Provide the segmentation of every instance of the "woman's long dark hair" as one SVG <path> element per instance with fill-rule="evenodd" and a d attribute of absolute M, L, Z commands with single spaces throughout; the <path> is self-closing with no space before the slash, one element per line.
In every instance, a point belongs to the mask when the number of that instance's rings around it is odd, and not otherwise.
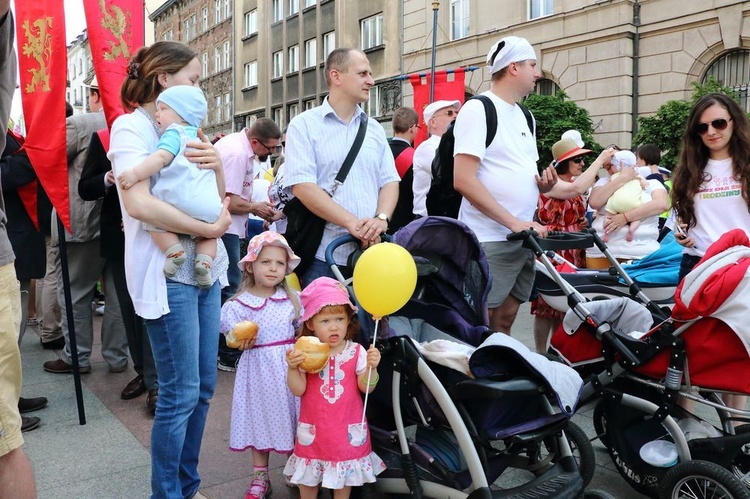
<path fill-rule="evenodd" d="M 734 177 L 741 182 L 743 199 L 750 207 L 750 125 L 746 116 L 735 100 L 725 94 L 711 93 L 700 98 L 691 109 L 682 141 L 682 148 L 677 166 L 673 173 L 672 202 L 680 221 L 690 227 L 695 227 L 694 197 L 705 180 L 704 171 L 710 156 L 710 151 L 704 144 L 696 129 L 705 110 L 714 105 L 718 105 L 727 110 L 731 118 L 733 132 L 729 142 L 729 153 L 732 160 Z"/>

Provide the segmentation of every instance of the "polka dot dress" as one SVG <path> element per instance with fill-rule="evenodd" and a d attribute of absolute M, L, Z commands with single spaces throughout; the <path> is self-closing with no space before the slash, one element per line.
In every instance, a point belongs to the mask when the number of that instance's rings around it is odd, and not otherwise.
<path fill-rule="evenodd" d="M 221 321 L 221 332 L 226 335 L 239 321 L 254 320 L 259 326 L 258 337 L 254 348 L 243 352 L 239 362 L 235 379 L 231 416 L 230 449 L 237 451 L 251 449 L 289 454 L 293 450 L 296 424 L 299 412 L 299 399 L 293 396 L 286 384 L 287 367 L 285 356 L 287 349 L 293 348 L 295 327 L 293 323 L 294 309 L 292 302 L 282 288 L 278 290 L 269 298 L 258 297 L 246 292 L 227 302 L 222 306 Z"/>

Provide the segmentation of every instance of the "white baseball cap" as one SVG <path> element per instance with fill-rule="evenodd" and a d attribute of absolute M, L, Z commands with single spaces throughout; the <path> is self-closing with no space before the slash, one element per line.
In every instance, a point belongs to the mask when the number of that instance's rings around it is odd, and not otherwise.
<path fill-rule="evenodd" d="M 457 110 L 461 107 L 461 102 L 457 100 L 449 101 L 451 100 L 440 100 L 432 103 L 425 107 L 423 112 L 424 122 L 427 123 L 434 115 L 438 111 L 447 107 L 453 107 Z"/>

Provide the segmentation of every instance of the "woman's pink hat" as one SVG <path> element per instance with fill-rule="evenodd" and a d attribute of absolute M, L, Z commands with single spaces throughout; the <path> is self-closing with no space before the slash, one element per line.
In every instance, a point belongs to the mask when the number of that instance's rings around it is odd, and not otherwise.
<path fill-rule="evenodd" d="M 252 263 L 257 259 L 264 246 L 275 246 L 284 248 L 288 254 L 286 274 L 291 274 L 300 262 L 300 258 L 295 254 L 284 237 L 277 233 L 272 231 L 266 231 L 255 236 L 249 241 L 246 256 L 239 261 L 238 266 L 243 271 L 245 267 L 245 263 Z"/>
<path fill-rule="evenodd" d="M 351 307 L 353 311 L 357 312 L 357 307 L 352 304 L 348 293 L 344 285 L 334 279 L 327 277 L 319 277 L 311 282 L 301 293 L 300 298 L 304 311 L 301 321 L 305 322 L 314 316 L 323 308 L 327 306 L 343 305 L 347 305 Z"/>

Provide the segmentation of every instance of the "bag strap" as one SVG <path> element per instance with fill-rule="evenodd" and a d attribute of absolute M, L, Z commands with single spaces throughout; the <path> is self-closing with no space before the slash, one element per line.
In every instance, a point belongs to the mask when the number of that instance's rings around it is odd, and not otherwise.
<path fill-rule="evenodd" d="M 334 181 L 334 185 L 332 191 L 332 195 L 339 186 L 343 184 L 363 143 L 367 128 L 368 119 L 366 114 L 361 114 L 362 118 L 361 117 L 358 131 L 354 141 Z"/>
<path fill-rule="evenodd" d="M 481 101 L 485 110 L 485 114 L 487 134 L 485 142 L 485 148 L 487 148 L 493 141 L 497 131 L 497 126 L 498 122 L 496 109 L 492 100 L 487 95 L 478 95 L 471 98 L 476 99 Z"/>

